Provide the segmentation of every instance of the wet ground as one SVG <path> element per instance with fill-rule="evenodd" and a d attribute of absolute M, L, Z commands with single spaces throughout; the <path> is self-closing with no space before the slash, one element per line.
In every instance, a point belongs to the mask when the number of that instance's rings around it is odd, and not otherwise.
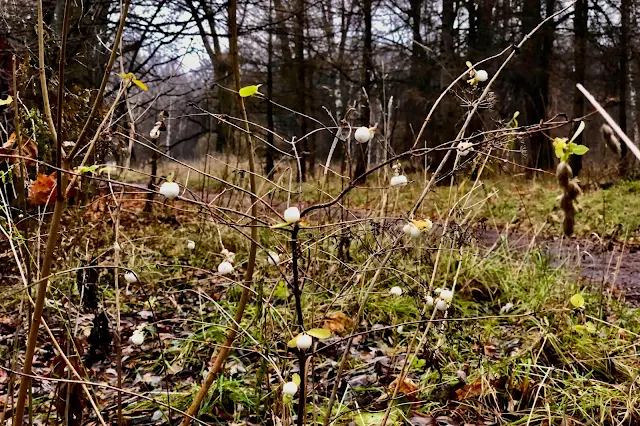
<path fill-rule="evenodd" d="M 551 257 L 553 264 L 557 266 L 561 265 L 580 274 L 594 285 L 612 290 L 614 294 L 619 294 L 625 297 L 627 302 L 634 306 L 640 306 L 640 247 L 635 246 L 629 247 L 618 242 L 594 240 L 583 238 L 552 238 L 540 236 L 534 239 L 531 234 L 521 234 L 516 233 L 508 235 L 502 244 L 508 244 L 510 248 L 522 254 L 531 249 L 538 249 Z M 487 230 L 478 236 L 479 243 L 488 248 L 494 250 L 500 242 L 501 235 L 494 231 Z"/>

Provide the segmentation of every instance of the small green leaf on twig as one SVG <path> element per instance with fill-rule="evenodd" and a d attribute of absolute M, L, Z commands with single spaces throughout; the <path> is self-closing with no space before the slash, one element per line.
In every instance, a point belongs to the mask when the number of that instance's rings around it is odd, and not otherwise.
<path fill-rule="evenodd" d="M 241 97 L 246 98 L 244 97 L 249 97 L 259 93 L 259 87 L 262 85 L 252 85 L 250 86 L 246 86 L 240 89 L 239 93 Z"/>

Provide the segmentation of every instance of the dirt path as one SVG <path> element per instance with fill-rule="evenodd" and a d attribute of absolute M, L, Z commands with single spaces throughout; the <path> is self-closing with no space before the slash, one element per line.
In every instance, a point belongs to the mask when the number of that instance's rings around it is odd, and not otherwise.
<path fill-rule="evenodd" d="M 624 247 L 619 243 L 594 241 L 585 238 L 575 239 L 539 237 L 533 242 L 531 235 L 515 233 L 509 235 L 506 241 L 510 248 L 522 253 L 531 248 L 541 249 L 543 253 L 549 254 L 555 266 L 563 266 L 573 270 L 579 270 L 582 276 L 595 285 L 613 289 L 615 293 L 620 293 L 625 296 L 627 302 L 634 306 L 640 306 L 640 247 Z M 495 247 L 501 235 L 495 231 L 487 230 L 478 237 L 479 243 L 488 248 Z"/>

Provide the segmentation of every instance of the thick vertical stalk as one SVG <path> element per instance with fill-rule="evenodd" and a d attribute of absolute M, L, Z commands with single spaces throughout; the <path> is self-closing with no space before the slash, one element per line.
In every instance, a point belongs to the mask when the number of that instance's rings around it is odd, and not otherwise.
<path fill-rule="evenodd" d="M 292 268 L 293 272 L 292 283 L 294 292 L 295 306 L 299 332 L 304 332 L 304 319 L 302 307 L 302 293 L 300 283 L 298 261 L 298 239 L 299 227 L 296 223 L 293 228 L 291 238 L 292 262 Z M 298 356 L 300 375 L 301 377 L 298 394 L 297 421 L 297 426 L 301 426 L 305 424 L 306 403 L 306 368 L 307 358 L 306 351 L 298 349 Z"/>
<path fill-rule="evenodd" d="M 22 150 L 22 140 L 20 118 L 18 100 L 17 73 L 16 58 L 14 54 L 12 57 L 12 85 L 13 99 L 14 123 L 16 138 L 18 142 L 17 146 L 19 157 L 19 167 L 20 173 L 16 176 L 17 186 L 18 203 L 24 208 L 26 214 L 26 205 L 25 182 L 27 175 L 25 161 Z M 28 266 L 31 262 L 27 262 Z M 14 183 L 15 188 L 16 183 Z"/>
<path fill-rule="evenodd" d="M 26 398 L 31 382 L 29 376 L 32 371 L 32 364 L 38 337 L 38 333 L 41 322 L 45 299 L 48 283 L 47 279 L 41 279 L 38 285 L 35 305 L 30 326 L 25 357 L 25 362 L 22 371 L 23 375 L 21 378 L 19 392 L 16 407 L 16 411 L 13 424 L 19 425 L 23 424 L 24 413 Z M 57 244 L 59 228 L 64 202 L 60 202 L 56 201 L 49 231 L 41 272 L 41 278 L 47 278 L 50 274 L 53 257 L 53 252 Z"/>
<path fill-rule="evenodd" d="M 180 426 L 188 426 L 191 422 L 191 417 L 196 415 L 214 380 L 220 373 L 237 335 L 239 325 L 242 320 L 251 293 L 249 287 L 253 277 L 257 250 L 258 230 L 257 226 L 251 226 L 251 243 L 245 276 L 245 284 L 237 308 L 234 320 L 230 327 L 225 340 L 219 351 L 213 360 L 212 366 L 199 391 L 196 395 Z M 254 148 L 245 106 L 242 98 L 237 93 L 237 101 L 243 120 L 249 153 L 249 173 L 251 212 L 253 218 L 258 217 L 257 204 L 258 200 L 256 195 Z M 230 47 L 236 92 L 240 91 L 241 86 L 238 52 L 238 35 L 236 11 L 237 7 L 237 0 L 231 0 L 229 4 L 229 31 L 231 36 Z"/>
<path fill-rule="evenodd" d="M 37 5 L 38 11 L 38 36 L 40 80 L 45 113 L 49 125 L 52 138 L 56 143 L 56 153 L 57 179 L 56 200 L 53 215 L 51 221 L 41 272 L 41 280 L 38 285 L 36 300 L 28 337 L 23 370 L 16 407 L 16 411 L 13 424 L 22 425 L 27 394 L 31 387 L 30 375 L 42 317 L 48 284 L 47 278 L 50 274 L 54 251 L 57 244 L 60 222 L 64 205 L 62 170 L 62 130 L 61 126 L 62 120 L 62 111 L 64 88 L 64 68 L 66 41 L 66 35 L 69 17 L 69 0 L 66 0 L 62 35 L 62 43 L 60 48 L 59 81 L 57 112 L 57 122 L 59 126 L 56 132 L 53 122 L 48 96 L 48 90 L 46 82 L 44 54 L 43 15 L 42 0 L 39 0 Z"/>

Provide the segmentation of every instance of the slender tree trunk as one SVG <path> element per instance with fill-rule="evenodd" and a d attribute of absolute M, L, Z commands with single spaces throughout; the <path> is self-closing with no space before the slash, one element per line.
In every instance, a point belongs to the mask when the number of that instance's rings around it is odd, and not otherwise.
<path fill-rule="evenodd" d="M 269 131 L 267 134 L 267 142 L 268 144 L 265 157 L 265 174 L 269 180 L 272 178 L 274 173 L 274 150 L 272 147 L 274 144 L 274 128 L 273 105 L 271 101 L 273 98 L 273 47 L 272 14 L 272 7 L 270 1 L 269 16 L 268 47 L 267 78 L 267 96 L 269 100 L 267 103 L 267 126 Z"/>
<path fill-rule="evenodd" d="M 588 7 L 587 0 L 578 0 L 575 5 L 574 20 L 574 54 L 575 82 L 584 85 L 585 81 L 586 55 L 586 40 L 588 28 Z M 576 89 L 574 89 L 573 108 L 573 114 L 574 118 L 583 116 L 585 107 L 584 96 Z M 572 155 L 569 162 L 572 169 L 574 176 L 578 175 L 582 167 L 582 156 Z M 583 136 L 582 134 L 577 137 L 576 143 L 582 144 Z"/>
<path fill-rule="evenodd" d="M 531 43 L 527 43 L 527 47 L 524 51 L 524 60 L 523 60 L 520 80 L 526 92 L 525 108 L 528 124 L 537 124 L 548 117 L 546 113 L 549 101 L 549 70 L 555 33 L 555 22 L 550 22 L 534 35 Z M 535 132 L 530 136 L 529 167 L 547 170 L 553 169 L 554 163 L 554 156 L 552 144 L 542 132 Z M 527 33 L 542 22 L 542 0 L 524 0 L 523 32 Z M 552 15 L 556 0 L 546 0 L 546 15 Z M 530 69 L 532 61 L 534 68 Z"/>
<path fill-rule="evenodd" d="M 371 71 L 373 70 L 372 57 L 372 0 L 363 0 L 364 37 L 362 73 L 362 87 L 370 99 L 371 97 Z M 366 163 L 368 144 L 356 144 L 355 148 L 356 166 L 353 178 L 357 178 L 366 172 Z M 367 127 L 370 127 L 370 100 L 363 97 L 362 106 L 362 111 L 361 124 Z M 358 183 L 364 183 L 365 179 L 358 179 Z"/>
<path fill-rule="evenodd" d="M 619 97 L 620 101 L 619 108 L 619 125 L 623 132 L 627 133 L 627 114 L 628 98 L 627 98 L 629 83 L 629 34 L 630 4 L 631 0 L 621 0 L 621 26 L 619 64 Z M 624 177 L 628 175 L 630 163 L 628 156 L 628 149 L 626 144 L 621 144 L 621 156 L 619 164 L 619 174 Z"/>
<path fill-rule="evenodd" d="M 306 4 L 305 0 L 297 0 L 295 16 L 294 45 L 295 49 L 297 77 L 296 82 L 297 111 L 302 114 L 306 114 L 306 86 L 304 48 L 305 42 L 304 38 L 305 16 L 305 12 Z M 307 180 L 307 160 L 309 153 L 309 140 L 306 136 L 307 132 L 307 119 L 300 115 L 297 115 L 298 130 L 300 137 L 305 137 L 301 144 L 300 163 L 301 168 L 300 173 L 303 181 Z"/>

